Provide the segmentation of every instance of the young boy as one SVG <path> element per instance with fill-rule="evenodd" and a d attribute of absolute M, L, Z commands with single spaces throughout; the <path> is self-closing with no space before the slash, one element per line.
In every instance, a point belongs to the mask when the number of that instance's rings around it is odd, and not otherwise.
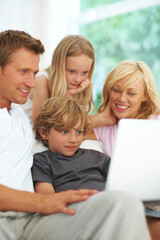
<path fill-rule="evenodd" d="M 32 170 L 33 177 L 36 192 L 49 194 L 51 193 L 63 191 L 71 189 L 82 189 L 86 188 L 95 189 L 100 191 L 104 190 L 110 159 L 103 153 L 93 150 L 79 148 L 88 127 L 87 116 L 85 109 L 74 100 L 67 98 L 58 97 L 48 99 L 43 105 L 36 121 L 36 138 L 42 141 L 45 146 L 49 147 L 49 150 L 39 153 L 34 154 L 34 162 Z"/>

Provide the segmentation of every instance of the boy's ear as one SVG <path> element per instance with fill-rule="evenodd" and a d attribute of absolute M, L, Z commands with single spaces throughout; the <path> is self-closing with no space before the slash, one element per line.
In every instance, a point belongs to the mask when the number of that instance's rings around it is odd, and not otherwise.
<path fill-rule="evenodd" d="M 43 131 L 40 130 L 39 132 L 41 136 L 44 140 L 48 140 L 48 134 L 43 132 Z"/>

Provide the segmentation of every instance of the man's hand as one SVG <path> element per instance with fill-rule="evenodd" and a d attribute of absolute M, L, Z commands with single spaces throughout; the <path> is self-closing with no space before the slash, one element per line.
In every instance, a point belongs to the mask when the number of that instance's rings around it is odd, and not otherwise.
<path fill-rule="evenodd" d="M 41 201 L 42 199 L 40 206 L 40 213 L 45 214 L 62 213 L 70 215 L 74 215 L 75 214 L 75 210 L 68 207 L 66 206 L 69 204 L 78 202 L 85 201 L 91 196 L 99 192 L 97 190 L 81 189 L 79 190 L 70 190 L 57 193 L 48 195 L 41 195 Z"/>

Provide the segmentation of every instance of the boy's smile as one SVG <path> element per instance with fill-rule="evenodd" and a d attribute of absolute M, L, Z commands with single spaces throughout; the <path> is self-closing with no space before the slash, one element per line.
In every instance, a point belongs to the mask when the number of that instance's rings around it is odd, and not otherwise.
<path fill-rule="evenodd" d="M 57 152 L 65 156 L 71 156 L 75 154 L 83 140 L 83 129 L 84 128 L 80 127 L 80 122 L 78 122 L 76 126 L 73 128 L 68 129 L 60 131 L 58 131 L 52 128 L 49 132 L 49 133 L 46 134 L 45 139 L 48 140 L 48 145 L 50 150 L 54 152 Z M 43 137 L 44 139 L 44 136 Z"/>

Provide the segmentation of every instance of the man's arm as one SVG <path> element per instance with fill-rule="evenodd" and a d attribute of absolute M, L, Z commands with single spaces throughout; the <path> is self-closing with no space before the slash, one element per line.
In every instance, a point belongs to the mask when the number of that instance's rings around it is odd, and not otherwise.
<path fill-rule="evenodd" d="M 75 211 L 74 210 L 67 207 L 67 204 L 72 203 L 84 201 L 88 199 L 89 197 L 98 192 L 95 190 L 90 190 L 86 189 L 82 190 L 72 190 L 66 191 L 59 193 L 47 195 L 42 194 L 16 190 L 0 185 L 0 210 L 3 211 L 16 211 L 32 213 L 36 212 L 44 214 L 51 214 L 60 212 L 66 214 L 70 215 L 74 215 Z"/>

